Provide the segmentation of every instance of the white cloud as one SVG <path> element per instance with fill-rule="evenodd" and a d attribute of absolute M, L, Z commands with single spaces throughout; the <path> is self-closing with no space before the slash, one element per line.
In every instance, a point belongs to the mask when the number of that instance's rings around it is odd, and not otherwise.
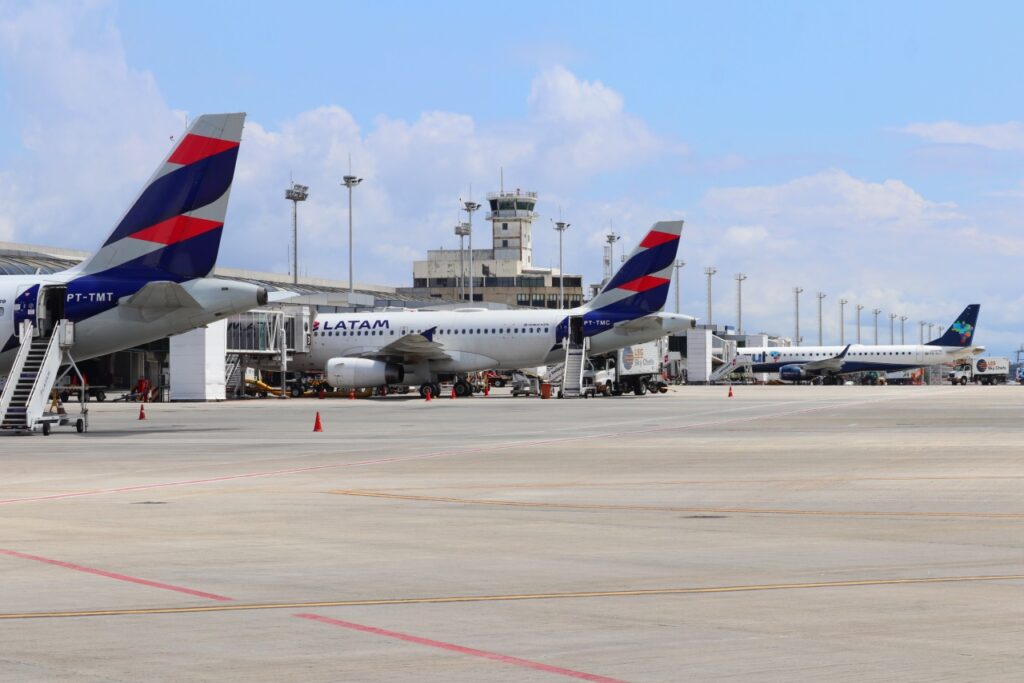
<path fill-rule="evenodd" d="M 915 123 L 905 126 L 901 131 L 921 138 L 930 142 L 941 144 L 972 145 L 999 151 L 1024 151 L 1024 123 L 1013 121 L 997 124 L 972 125 L 951 121 L 942 121 L 931 123 Z"/>
<path fill-rule="evenodd" d="M 348 195 L 339 184 L 351 154 L 354 172 L 366 180 L 353 192 L 357 279 L 407 285 L 411 279 L 411 259 L 441 245 L 452 246 L 459 198 L 468 196 L 470 182 L 477 198 L 498 188 L 498 168 L 504 166 L 507 188 L 542 189 L 542 200 L 554 195 L 571 211 L 576 193 L 600 174 L 620 172 L 668 154 L 682 153 L 682 145 L 663 139 L 626 111 L 622 95 L 601 82 L 584 80 L 557 65 L 539 71 L 528 94 L 529 115 L 521 120 L 482 125 L 466 112 L 426 111 L 410 121 L 381 115 L 363 128 L 343 105 L 329 104 L 299 113 L 272 129 L 250 118 L 246 124 L 220 258 L 223 265 L 282 271 L 289 269 L 291 211 L 282 194 L 291 177 L 310 186 L 310 198 L 299 207 L 301 272 L 309 275 L 346 278 Z M 0 54 L 10 102 L 22 123 L 23 153 L 1 173 L 7 181 L 0 189 L 0 224 L 11 239 L 91 249 L 102 239 L 167 150 L 170 136 L 181 131 L 185 115 L 168 107 L 152 74 L 129 65 L 116 24 L 116 7 L 103 3 L 70 7 L 41 3 L 0 12 Z M 635 217 L 613 202 L 604 208 L 581 203 L 573 219 L 596 226 L 606 223 L 602 211 L 615 209 L 617 222 Z M 547 264 L 555 240 L 543 219 L 534 231 L 537 262 Z M 595 272 L 601 253 L 582 255 L 571 249 L 565 263 L 570 270 L 584 258 Z M 476 239 L 488 243 L 482 212 L 476 214 Z"/>
<path fill-rule="evenodd" d="M 729 216 L 750 220 L 771 221 L 775 228 L 787 232 L 802 228 L 858 233 L 895 230 L 908 231 L 924 229 L 938 222 L 959 218 L 955 204 L 929 201 L 900 180 L 868 182 L 853 177 L 841 170 L 832 169 L 786 182 L 780 185 L 731 188 L 713 188 L 706 193 L 702 202 L 704 208 L 712 217 Z"/>
<path fill-rule="evenodd" d="M 0 185 L 0 221 L 14 226 L 15 239 L 40 243 L 61 243 L 71 233 L 78 246 L 94 247 L 105 235 L 91 232 L 97 225 L 112 226 L 141 181 L 167 151 L 170 136 L 182 130 L 183 115 L 168 108 L 151 73 L 129 67 L 109 7 L 102 4 L 68 5 L 37 3 L 12 6 L 0 14 L 0 61 L 14 119 L 22 121 L 21 136 L 23 150 L 5 172 L 9 181 Z"/>

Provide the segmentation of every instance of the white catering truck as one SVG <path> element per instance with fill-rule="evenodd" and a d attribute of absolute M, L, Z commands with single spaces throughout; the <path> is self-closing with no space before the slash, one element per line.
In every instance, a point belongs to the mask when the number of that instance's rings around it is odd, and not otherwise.
<path fill-rule="evenodd" d="M 668 389 L 663 374 L 664 363 L 667 352 L 666 338 L 649 342 L 628 346 L 611 353 L 590 358 L 594 373 L 594 385 L 598 394 L 615 395 L 631 392 L 639 396 L 651 391 L 664 393 Z"/>
<path fill-rule="evenodd" d="M 1006 357 L 984 357 L 964 360 L 961 364 L 957 365 L 949 376 L 951 383 L 965 385 L 969 382 L 984 384 L 1005 384 L 1009 376 L 1010 360 Z"/>

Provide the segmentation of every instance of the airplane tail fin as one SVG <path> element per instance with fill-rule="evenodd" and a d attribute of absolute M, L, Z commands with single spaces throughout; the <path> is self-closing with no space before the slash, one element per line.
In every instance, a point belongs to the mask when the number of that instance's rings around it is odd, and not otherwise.
<path fill-rule="evenodd" d="M 657 222 L 597 296 L 586 305 L 587 310 L 598 310 L 621 314 L 633 318 L 660 311 L 666 302 L 683 224 L 682 220 Z"/>
<path fill-rule="evenodd" d="M 943 335 L 927 343 L 927 345 L 953 347 L 966 347 L 971 345 L 976 326 L 980 308 L 980 304 L 972 304 L 967 306 Z"/>
<path fill-rule="evenodd" d="M 216 261 L 245 117 L 244 113 L 202 115 L 193 122 L 184 136 L 180 138 L 99 250 L 79 267 L 83 274 L 148 281 L 165 280 L 180 282 L 209 275 Z"/>

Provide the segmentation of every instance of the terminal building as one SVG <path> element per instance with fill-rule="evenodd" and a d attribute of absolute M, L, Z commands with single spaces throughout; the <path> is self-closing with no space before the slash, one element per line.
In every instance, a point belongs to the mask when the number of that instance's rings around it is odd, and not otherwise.
<path fill-rule="evenodd" d="M 535 211 L 537 193 L 518 190 L 508 192 L 502 191 L 489 194 L 486 220 L 490 221 L 491 245 L 485 249 L 441 249 L 428 251 L 426 260 L 413 262 L 413 287 L 398 290 L 402 295 L 419 299 L 441 299 L 469 301 L 472 288 L 472 302 L 488 302 L 510 306 L 559 308 L 560 284 L 564 291 L 565 307 L 576 307 L 583 303 L 582 277 L 578 275 L 564 275 L 556 268 L 535 267 L 533 257 L 532 227 L 538 215 Z M 469 223 L 463 223 L 454 228 L 461 241 L 469 234 Z"/>

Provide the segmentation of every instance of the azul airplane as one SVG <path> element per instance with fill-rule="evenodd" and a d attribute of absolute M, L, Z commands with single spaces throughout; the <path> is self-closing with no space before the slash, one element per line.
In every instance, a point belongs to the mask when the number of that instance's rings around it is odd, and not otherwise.
<path fill-rule="evenodd" d="M 9 371 L 18 349 L 20 323 L 29 319 L 34 325 L 34 335 L 49 334 L 57 320 L 65 318 L 75 322 L 75 343 L 70 352 L 74 359 L 84 359 L 128 348 L 192 329 L 267 302 L 267 290 L 256 285 L 206 277 L 215 266 L 244 122 L 244 113 L 199 116 L 159 167 L 100 249 L 82 264 L 55 274 L 0 276 L 0 377 Z"/>
<path fill-rule="evenodd" d="M 744 348 L 737 351 L 737 358 L 749 358 L 752 372 L 778 373 L 780 380 L 798 382 L 820 378 L 827 383 L 833 383 L 843 374 L 866 371 L 898 371 L 948 363 L 969 354 L 977 354 L 984 351 L 984 347 L 972 345 L 980 304 L 970 304 L 941 337 L 922 345 L 866 345 L 852 344 L 844 346 L 778 347 Z"/>
<path fill-rule="evenodd" d="M 682 228 L 683 221 L 657 222 L 597 297 L 584 306 L 566 310 L 503 310 L 469 309 L 373 313 L 319 314 L 313 324 L 311 353 L 302 370 L 323 372 L 333 387 L 355 388 L 392 384 L 420 384 L 420 393 L 438 395 L 438 380 L 484 369 L 514 369 L 544 365 L 564 360 L 566 339 L 575 345 L 588 338 L 591 353 L 600 353 L 659 338 L 694 325 L 691 317 L 660 312 L 666 300 Z M 456 394 L 468 395 L 470 386 L 460 378 L 455 384 Z"/>

